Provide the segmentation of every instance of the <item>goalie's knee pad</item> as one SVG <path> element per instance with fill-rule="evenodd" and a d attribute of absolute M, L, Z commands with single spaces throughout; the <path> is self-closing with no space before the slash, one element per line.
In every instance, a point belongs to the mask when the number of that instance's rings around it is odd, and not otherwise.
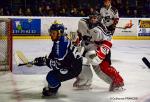
<path fill-rule="evenodd" d="M 95 50 L 91 50 L 93 51 L 88 51 L 85 56 L 86 56 L 86 57 L 91 64 L 94 65 L 98 65 L 102 62 L 102 58 L 101 60 L 97 55 Z"/>
<path fill-rule="evenodd" d="M 112 45 L 112 43 L 108 41 L 103 41 L 101 46 L 97 48 L 96 52 L 98 57 L 101 59 L 105 59 L 106 56 L 109 52 Z"/>

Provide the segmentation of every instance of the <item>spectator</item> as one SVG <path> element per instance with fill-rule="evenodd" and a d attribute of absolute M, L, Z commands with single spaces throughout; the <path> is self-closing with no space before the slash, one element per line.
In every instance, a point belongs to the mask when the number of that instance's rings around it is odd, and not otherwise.
<path fill-rule="evenodd" d="M 4 9 L 2 8 L 0 8 L 0 16 L 4 16 Z"/>
<path fill-rule="evenodd" d="M 67 16 L 66 10 L 67 9 L 63 8 L 61 10 L 60 8 L 59 15 L 62 16 Z"/>
<path fill-rule="evenodd" d="M 25 14 L 27 16 L 32 16 L 32 13 L 30 8 L 27 8 Z"/>
<path fill-rule="evenodd" d="M 43 7 L 41 5 L 38 9 L 38 14 L 36 15 L 40 16 L 44 16 L 43 9 Z"/>
<path fill-rule="evenodd" d="M 50 0 L 40 0 L 32 1 L 27 1 L 26 4 L 21 0 L 18 1 L 14 0 L 11 1 L 11 6 L 8 2 L 8 0 L 6 0 L 2 2 L 0 8 L 0 16 L 9 16 L 13 15 L 20 16 L 75 16 L 73 17 L 82 16 L 87 16 L 93 12 L 92 8 L 93 9 L 99 11 L 102 5 L 103 0 L 97 0 L 91 3 L 89 2 L 92 2 L 88 0 L 72 1 L 68 0 L 70 1 Z M 144 2 L 140 0 L 112 0 L 112 6 L 113 6 L 118 9 L 118 11 L 121 17 L 150 17 L 150 2 L 149 0 L 145 0 Z M 28 9 L 30 8 L 25 9 L 25 13 L 23 8 L 26 8 L 26 6 L 31 7 L 33 8 Z M 19 3 L 19 5 L 15 4 L 18 3 Z M 19 9 L 17 8 L 20 7 Z"/>
<path fill-rule="evenodd" d="M 45 11 L 45 15 L 48 16 L 49 14 L 50 9 L 49 5 L 47 5 Z"/>
<path fill-rule="evenodd" d="M 87 16 L 86 15 L 82 9 L 79 14 L 79 16 L 83 17 Z"/>
<path fill-rule="evenodd" d="M 71 11 L 71 15 L 76 17 L 79 16 L 77 9 L 77 8 L 74 7 Z"/>
<path fill-rule="evenodd" d="M 97 11 L 93 10 L 95 9 L 91 7 L 89 11 L 89 14 L 87 15 L 92 15 L 93 14 Z"/>
<path fill-rule="evenodd" d="M 19 8 L 17 15 L 20 16 L 24 16 L 24 14 L 22 8 Z"/>

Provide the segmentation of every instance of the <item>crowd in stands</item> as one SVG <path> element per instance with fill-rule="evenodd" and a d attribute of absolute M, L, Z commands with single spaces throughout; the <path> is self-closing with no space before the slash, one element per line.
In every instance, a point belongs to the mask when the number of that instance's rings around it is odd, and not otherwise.
<path fill-rule="evenodd" d="M 102 5 L 102 0 L 97 0 L 97 4 L 93 6 L 92 6 L 86 2 L 84 4 L 80 5 L 69 4 L 69 7 L 68 4 L 58 4 L 55 2 L 51 2 L 51 0 L 42 0 L 35 4 L 28 4 L 24 5 L 22 2 L 22 5 L 16 7 L 12 5 L 10 6 L 5 4 L 0 6 L 0 16 L 51 16 L 61 16 L 78 17 L 85 17 L 89 15 L 95 11 L 95 10 L 99 11 Z M 118 9 L 120 17 L 150 17 L 150 0 L 143 0 L 145 2 L 142 2 L 142 0 L 116 0 L 112 0 L 112 5 L 116 7 Z M 80 0 L 83 1 L 87 1 L 85 0 Z"/>

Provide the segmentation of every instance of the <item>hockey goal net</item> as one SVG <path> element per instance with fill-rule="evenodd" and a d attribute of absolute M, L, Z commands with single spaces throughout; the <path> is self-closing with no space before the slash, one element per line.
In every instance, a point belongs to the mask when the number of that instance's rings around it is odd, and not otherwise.
<path fill-rule="evenodd" d="M 10 19 L 0 18 L 0 71 L 12 71 L 12 32 L 11 25 L 11 21 Z"/>

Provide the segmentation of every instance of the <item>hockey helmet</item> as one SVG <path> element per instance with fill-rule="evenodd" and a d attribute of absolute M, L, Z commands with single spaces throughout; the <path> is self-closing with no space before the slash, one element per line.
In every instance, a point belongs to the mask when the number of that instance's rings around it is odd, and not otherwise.
<path fill-rule="evenodd" d="M 95 17 L 99 17 L 100 14 L 96 11 L 92 13 L 89 15 L 89 18 Z"/>
<path fill-rule="evenodd" d="M 60 31 L 58 32 L 62 34 L 63 33 L 64 33 L 65 28 L 63 24 L 57 20 L 53 21 L 55 22 L 50 26 L 49 32 L 54 31 Z"/>

